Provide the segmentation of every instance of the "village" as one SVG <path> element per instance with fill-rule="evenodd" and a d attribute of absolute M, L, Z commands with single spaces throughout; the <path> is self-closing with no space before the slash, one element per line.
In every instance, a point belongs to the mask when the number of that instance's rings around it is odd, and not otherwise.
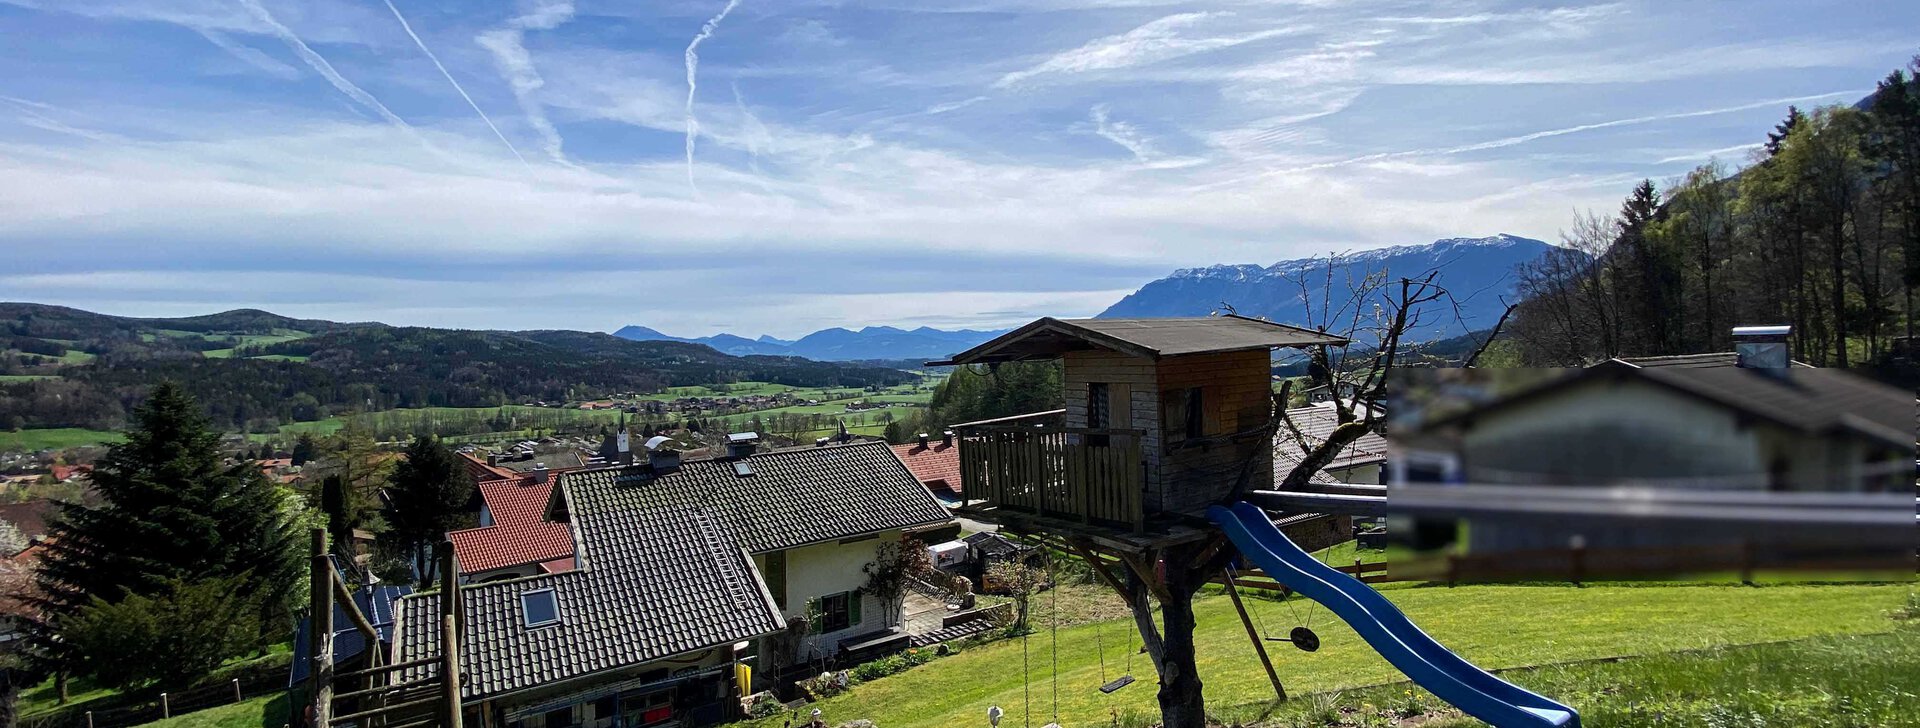
<path fill-rule="evenodd" d="M 1705 570 L 1800 584 L 1799 569 L 1883 570 L 1882 582 L 1823 588 L 1852 605 L 1899 594 L 1912 575 L 1912 398 L 1861 376 L 1787 361 L 1778 330 L 1737 329 L 1740 354 L 1610 359 L 1583 370 L 1503 384 L 1495 370 L 1400 370 L 1412 383 L 1387 385 L 1380 361 L 1306 388 L 1269 373 L 1271 351 L 1340 343 L 1334 336 L 1247 318 L 1038 321 L 938 364 L 1060 362 L 1062 408 L 960 423 L 895 444 L 849 432 L 796 444 L 745 431 L 705 440 L 666 430 L 643 437 L 624 420 L 601 437 L 549 437 L 448 452 L 457 524 L 391 560 L 390 543 L 366 528 L 314 530 L 306 565 L 311 601 L 276 682 L 237 676 L 219 690 L 51 706 L 47 724 L 127 725 L 241 699 L 250 688 L 314 725 L 697 726 L 756 720 L 931 726 L 987 713 L 1067 725 L 1106 724 L 1100 703 L 1167 706 L 1184 658 L 1232 688 L 1233 705 L 1261 705 L 1312 690 L 1323 644 L 1337 657 L 1368 643 L 1442 702 L 1403 701 L 1402 717 L 1454 709 L 1506 726 L 1501 711 L 1525 704 L 1554 725 L 1572 725 L 1575 709 L 1523 690 L 1496 701 L 1439 658 L 1394 653 L 1408 637 L 1375 636 L 1367 607 L 1351 613 L 1303 573 L 1330 568 L 1357 589 L 1443 605 L 1451 586 L 1545 579 L 1605 590 L 1617 579 L 1679 579 L 1643 595 L 1708 590 L 1680 574 Z M 877 687 L 1011 648 L 1028 655 L 988 691 L 963 700 L 868 697 Z M 6 571 L 12 588 L 31 593 L 54 510 L 44 499 L 0 507 L 18 533 Z M 1604 507 L 1609 483 L 1674 482 L 1673 521 L 1649 521 Z M 1301 623 L 1286 637 L 1269 636 L 1276 600 L 1291 610 L 1304 594 L 1353 627 Z M 328 465 L 242 455 L 267 480 L 298 489 Z M 1568 484 L 1463 501 L 1457 494 L 1502 488 L 1500 473 L 1531 473 Z M 1696 480 L 1748 516 L 1686 515 Z M 6 646 L 30 639 L 34 599 L 8 600 Z M 398 479 L 372 493 L 387 522 L 404 522 L 409 499 Z M 1678 439 L 1693 449 L 1674 460 L 1620 459 L 1607 448 L 1642 449 Z M 1069 652 L 1076 669 L 1031 667 L 1033 643 Z M 1563 436 L 1513 417 L 1566 418 L 1577 411 L 1581 428 Z M 88 470 L 61 466 L 31 480 L 85 486 Z M 1632 440 L 1642 423 L 1696 423 L 1645 443 Z M 1848 541 L 1790 539 L 1843 521 L 1852 525 Z M 1259 527 L 1304 559 L 1261 557 Z M 1526 460 L 1580 442 L 1592 461 Z M 1790 493 L 1827 493 L 1818 510 L 1766 499 Z M 1060 598 L 1104 616 L 1083 623 L 1061 619 Z M 1153 621 L 1207 604 L 1205 622 Z M 1238 500 L 1256 521 L 1234 521 L 1217 505 Z M 1541 529 L 1568 492 L 1586 499 Z M 417 445 L 372 460 L 411 464 Z M 1096 638 L 1097 676 L 1086 667 L 1085 638 Z M 1619 408 L 1577 399 L 1591 389 Z M 1517 450 L 1498 437 L 1531 432 Z M 1655 399 L 1625 405 L 1635 387 Z M 1057 697 L 1060 688 L 1104 699 Z M 1238 646 L 1213 633 L 1230 625 Z"/>

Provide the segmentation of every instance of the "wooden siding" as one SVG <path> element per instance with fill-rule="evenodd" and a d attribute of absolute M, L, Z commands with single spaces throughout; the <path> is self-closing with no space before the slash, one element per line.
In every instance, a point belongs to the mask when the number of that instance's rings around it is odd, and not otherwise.
<path fill-rule="evenodd" d="M 1243 442 L 1226 441 L 1227 436 L 1265 426 L 1271 414 L 1269 353 L 1263 350 L 1169 357 L 1159 361 L 1155 386 L 1164 395 L 1158 406 L 1165 412 L 1174 397 L 1184 404 L 1187 389 L 1200 387 L 1204 447 L 1184 442 L 1184 422 L 1167 422 L 1167 445 L 1159 448 L 1148 472 L 1149 506 L 1162 511 L 1197 513 L 1228 496 L 1240 471 L 1249 458 L 1256 458 L 1248 487 L 1262 489 L 1272 487 L 1272 438 L 1257 438 Z"/>

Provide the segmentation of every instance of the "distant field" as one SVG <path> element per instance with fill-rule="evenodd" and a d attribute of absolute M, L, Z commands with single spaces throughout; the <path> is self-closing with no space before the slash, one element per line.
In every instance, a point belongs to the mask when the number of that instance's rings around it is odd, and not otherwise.
<path fill-rule="evenodd" d="M 63 356 L 58 358 L 63 362 L 77 364 L 87 363 L 93 361 L 96 357 L 96 355 L 79 350 L 69 349 Z"/>
<path fill-rule="evenodd" d="M 0 431 L 0 451 L 28 451 L 74 447 L 99 444 L 103 442 L 120 442 L 124 438 L 116 432 L 75 428 L 50 428 L 46 429 L 27 429 L 16 432 Z"/>
<path fill-rule="evenodd" d="M 20 382 L 61 379 L 59 375 L 0 375 L 0 383 Z"/>

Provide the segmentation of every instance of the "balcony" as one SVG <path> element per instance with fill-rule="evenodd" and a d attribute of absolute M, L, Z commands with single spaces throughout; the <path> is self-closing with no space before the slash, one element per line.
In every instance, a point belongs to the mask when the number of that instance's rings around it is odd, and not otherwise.
<path fill-rule="evenodd" d="M 958 427 L 963 491 L 968 499 L 982 501 L 980 507 L 1090 525 L 1145 530 L 1143 495 L 1145 483 L 1141 430 L 1072 428 L 1045 423 L 1028 424 L 1015 417 Z"/>

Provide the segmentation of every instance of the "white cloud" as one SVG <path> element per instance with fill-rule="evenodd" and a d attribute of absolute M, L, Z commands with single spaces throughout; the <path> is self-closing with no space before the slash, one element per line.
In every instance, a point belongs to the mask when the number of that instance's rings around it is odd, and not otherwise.
<path fill-rule="evenodd" d="M 492 54 L 497 67 L 508 82 L 530 126 L 540 135 L 543 149 L 552 160 L 563 165 L 571 165 L 564 153 L 562 138 L 547 116 L 542 103 L 535 95 L 545 83 L 524 43 L 526 32 L 550 30 L 571 19 L 574 9 L 571 0 L 543 0 L 528 11 L 510 20 L 506 26 L 479 34 L 474 40 Z"/>
<path fill-rule="evenodd" d="M 993 86 L 1000 88 L 1014 87 L 1043 76 L 1075 74 L 1129 68 L 1227 48 L 1299 32 L 1297 27 L 1279 27 L 1226 35 L 1185 35 L 1186 31 L 1209 21 L 1231 18 L 1231 14 L 1208 12 L 1192 12 L 1165 16 L 1120 34 L 1100 38 L 1074 49 L 1058 53 L 1030 68 L 1005 74 Z"/>

